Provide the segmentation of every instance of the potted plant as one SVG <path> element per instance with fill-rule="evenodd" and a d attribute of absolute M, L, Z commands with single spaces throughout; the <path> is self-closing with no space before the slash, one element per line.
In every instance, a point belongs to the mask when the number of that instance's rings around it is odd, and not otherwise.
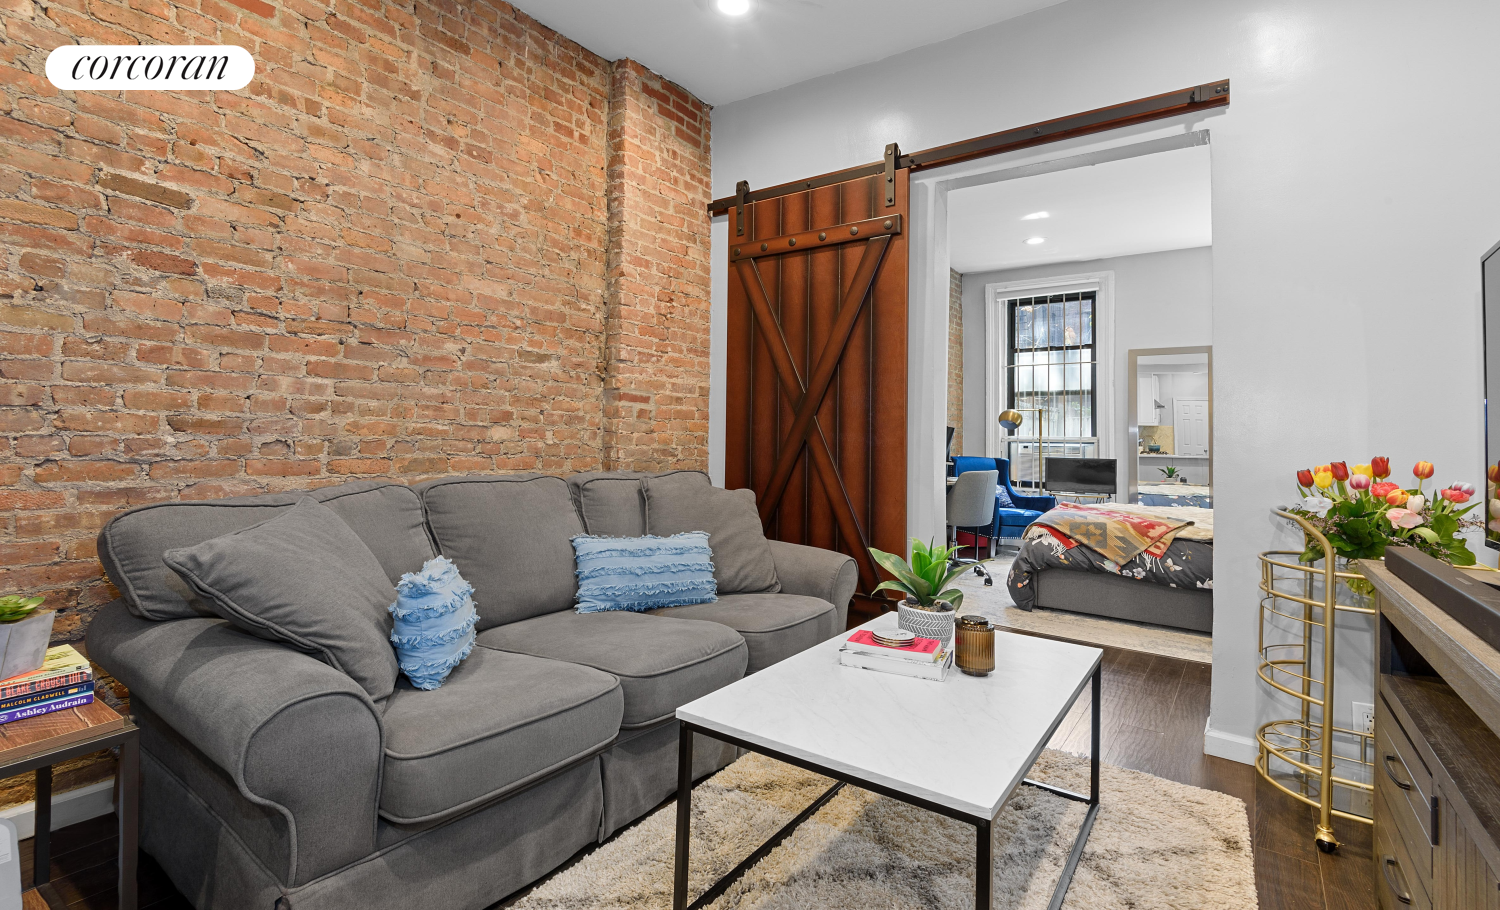
<path fill-rule="evenodd" d="M 1181 476 L 1179 470 L 1174 466 L 1169 466 L 1158 469 L 1164 476 L 1167 481 L 1180 480 Z"/>
<path fill-rule="evenodd" d="M 946 646 L 953 640 L 955 617 L 963 599 L 963 593 L 955 587 L 948 587 L 956 578 L 972 568 L 973 564 L 950 566 L 950 559 L 958 547 L 934 546 L 913 537 L 911 562 L 872 547 L 869 552 L 878 563 L 896 578 L 879 584 L 875 590 L 893 590 L 905 592 L 905 601 L 897 605 L 899 627 L 919 636 L 938 640 Z"/>
<path fill-rule="evenodd" d="M 51 638 L 55 611 L 37 611 L 44 601 L 42 596 L 9 595 L 0 598 L 0 679 L 5 679 L 38 669 L 42 666 Z"/>

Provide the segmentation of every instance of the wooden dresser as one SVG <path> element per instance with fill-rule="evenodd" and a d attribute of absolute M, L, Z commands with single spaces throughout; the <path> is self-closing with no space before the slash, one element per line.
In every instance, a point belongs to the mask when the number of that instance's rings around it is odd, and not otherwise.
<path fill-rule="evenodd" d="M 1500 910 L 1500 703 L 1500 653 L 1389 572 L 1382 563 L 1361 562 L 1361 569 L 1378 591 L 1376 661 L 1374 845 L 1375 888 L 1382 910 Z"/>

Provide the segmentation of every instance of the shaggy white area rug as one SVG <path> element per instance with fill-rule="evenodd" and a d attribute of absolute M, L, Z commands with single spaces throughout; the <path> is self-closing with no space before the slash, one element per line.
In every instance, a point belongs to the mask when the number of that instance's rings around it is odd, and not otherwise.
<path fill-rule="evenodd" d="M 797 908 L 924 910 L 973 908 L 974 827 L 848 786 L 714 903 L 716 910 L 791 910 Z M 1245 804 L 1233 797 L 1106 765 L 1101 768 L 1103 805 L 1063 906 L 1096 910 L 1250 910 L 1258 906 Z M 694 899 L 830 786 L 830 780 L 752 753 L 699 785 L 694 790 L 690 888 Z M 656 910 L 670 908 L 674 853 L 675 805 L 668 805 L 558 874 L 512 905 L 517 910 Z M 994 834 L 994 908 L 1045 909 L 1086 807 L 1023 785 L 997 819 Z M 1082 792 L 1087 790 L 1088 759 L 1048 749 L 1030 776 Z M 953 773 L 980 774 L 983 768 L 955 768 Z"/>

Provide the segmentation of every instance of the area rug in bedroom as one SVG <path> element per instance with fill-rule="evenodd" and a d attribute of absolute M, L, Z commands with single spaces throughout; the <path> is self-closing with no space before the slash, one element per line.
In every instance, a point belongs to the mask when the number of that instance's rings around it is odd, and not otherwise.
<path fill-rule="evenodd" d="M 968 571 L 956 583 L 965 594 L 964 611 L 976 609 L 998 625 L 1077 642 L 1120 648 L 1205 663 L 1212 663 L 1212 638 L 1206 634 L 1159 626 L 1041 608 L 1028 611 L 1016 607 L 1004 583 L 1014 555 L 995 558 L 988 566 L 994 581 L 994 586 L 984 587 L 983 579 Z"/>
<path fill-rule="evenodd" d="M 790 910 L 798 908 L 925 910 L 973 908 L 974 828 L 866 791 L 847 787 L 710 906 L 719 910 Z M 1251 910 L 1258 905 L 1245 804 L 1234 797 L 1107 765 L 1102 766 L 1102 807 L 1063 906 L 1093 910 Z M 827 779 L 752 753 L 694 789 L 690 890 L 695 898 L 831 785 Z M 676 805 L 669 804 L 509 905 L 517 910 L 665 910 L 671 906 Z M 1045 909 L 1086 807 L 1023 785 L 995 822 L 994 908 Z M 1048 749 L 1031 776 L 1075 790 L 1087 790 L 1088 759 Z M 955 774 L 983 774 L 982 767 L 954 767 Z"/>

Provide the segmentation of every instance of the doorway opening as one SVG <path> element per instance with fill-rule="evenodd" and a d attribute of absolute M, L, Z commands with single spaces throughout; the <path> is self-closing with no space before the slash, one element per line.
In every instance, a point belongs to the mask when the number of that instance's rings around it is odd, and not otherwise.
<path fill-rule="evenodd" d="M 958 538 L 997 551 L 993 588 L 966 579 L 966 597 L 1003 625 L 1065 638 L 1212 662 L 1212 588 L 1211 386 L 1212 194 L 1208 131 L 1179 123 L 1150 135 L 1111 136 L 1106 147 L 1055 149 L 1047 160 L 992 161 L 987 168 L 912 179 L 914 326 L 921 318 L 920 286 L 948 289 L 945 323 L 947 419 L 955 440 L 944 474 L 996 469 L 1002 477 L 993 525 Z M 1121 529 L 1168 526 L 1164 546 L 1130 551 L 1091 546 L 1081 513 L 1090 521 L 1123 522 Z M 913 361 L 910 382 L 920 384 L 920 367 Z M 920 494 L 912 497 L 910 512 L 920 514 Z M 931 348 L 913 334 L 912 349 Z"/>

